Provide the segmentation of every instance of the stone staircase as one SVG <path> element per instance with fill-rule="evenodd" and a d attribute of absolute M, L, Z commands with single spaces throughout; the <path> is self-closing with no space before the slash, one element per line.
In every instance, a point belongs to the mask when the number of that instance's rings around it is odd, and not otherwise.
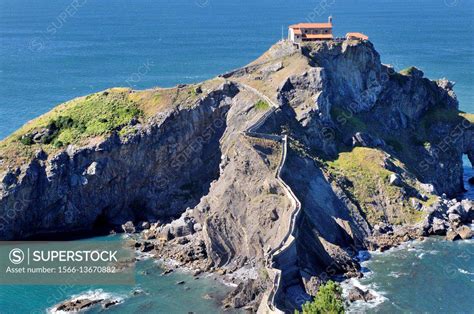
<path fill-rule="evenodd" d="M 239 87 L 254 93 L 271 105 L 271 109 L 264 114 L 243 133 L 248 136 L 273 140 L 282 144 L 282 154 L 278 169 L 276 173 L 276 178 L 285 191 L 292 204 L 292 208 L 290 226 L 279 245 L 266 253 L 266 267 L 268 272 L 273 279 L 273 284 L 269 294 L 264 296 L 263 305 L 259 308 L 259 312 L 266 313 L 286 313 L 291 312 L 295 308 L 300 308 L 300 306 L 310 299 L 309 295 L 305 292 L 301 277 L 299 268 L 295 241 L 297 220 L 301 211 L 301 203 L 290 188 L 281 177 L 282 172 L 286 161 L 288 140 L 286 135 L 282 136 L 255 132 L 265 123 L 269 117 L 275 113 L 279 106 L 266 96 L 257 90 L 242 83 L 232 82 Z"/>

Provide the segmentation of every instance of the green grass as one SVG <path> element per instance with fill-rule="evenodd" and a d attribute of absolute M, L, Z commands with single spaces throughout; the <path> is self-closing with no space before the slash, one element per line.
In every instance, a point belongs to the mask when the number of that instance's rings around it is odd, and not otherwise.
<path fill-rule="evenodd" d="M 141 110 L 132 102 L 128 100 L 128 93 L 122 93 L 104 92 L 91 95 L 84 98 L 80 101 L 75 102 L 63 109 L 45 116 L 31 123 L 25 131 L 18 134 L 19 141 L 24 145 L 34 145 L 33 137 L 39 132 L 47 129 L 47 134 L 43 135 L 36 142 L 39 144 L 52 145 L 55 147 L 60 147 L 79 142 L 81 139 L 104 135 L 121 128 L 129 123 L 133 118 L 137 118 L 142 115 Z"/>
<path fill-rule="evenodd" d="M 420 218 L 417 212 L 412 208 L 404 197 L 401 188 L 389 184 L 389 177 L 393 173 L 384 167 L 385 154 L 381 151 L 373 148 L 357 147 L 350 152 L 341 152 L 336 160 L 327 162 L 328 167 L 328 171 L 337 177 L 345 177 L 353 184 L 346 188 L 352 199 L 358 202 L 359 206 L 366 216 L 367 220 L 372 224 L 378 223 L 381 219 L 387 218 L 394 224 L 418 221 Z M 373 206 L 376 204 L 386 204 L 392 202 L 392 204 L 381 211 L 379 206 Z M 404 167 L 398 160 L 394 160 L 395 165 L 399 167 Z M 407 182 L 407 184 L 412 184 L 412 182 Z"/>
<path fill-rule="evenodd" d="M 404 69 L 399 72 L 400 74 L 408 76 L 413 74 L 414 70 L 416 70 L 416 67 L 412 66 L 409 67 Z"/>
<path fill-rule="evenodd" d="M 123 88 L 113 88 L 106 91 L 75 99 L 58 106 L 51 111 L 29 122 L 10 136 L 0 142 L 0 171 L 23 164 L 32 158 L 38 149 L 43 149 L 46 153 L 51 154 L 70 144 L 82 145 L 97 137 L 104 137 L 115 131 L 125 134 L 128 130 L 122 133 L 122 128 L 126 127 L 133 118 L 139 119 L 143 118 L 143 112 L 137 103 L 130 99 L 130 90 Z"/>
<path fill-rule="evenodd" d="M 270 105 L 266 102 L 262 100 L 258 100 L 255 104 L 254 106 L 256 110 L 263 111 L 268 110 L 270 107 Z"/>
<path fill-rule="evenodd" d="M 38 150 L 42 149 L 49 155 L 55 154 L 69 144 L 80 146 L 98 143 L 115 131 L 121 136 L 126 136 L 137 132 L 137 129 L 130 125 L 133 118 L 141 122 L 159 113 L 178 106 L 192 107 L 200 96 L 196 86 L 189 86 L 185 88 L 158 88 L 140 91 L 132 91 L 128 88 L 112 88 L 105 91 L 74 99 L 58 106 L 49 112 L 29 122 L 12 134 L 0 142 L 0 172 L 17 167 L 28 162 L 33 158 Z M 200 85 L 204 90 L 216 88 L 220 84 L 220 80 L 209 80 Z"/>
<path fill-rule="evenodd" d="M 439 124 L 446 124 L 457 125 L 463 123 L 464 119 L 470 122 L 471 124 L 474 123 L 474 116 L 473 114 L 461 112 L 455 109 L 446 108 L 441 106 L 437 106 L 432 108 L 424 114 L 420 122 L 421 127 L 422 127 L 420 131 L 425 132 L 422 135 L 425 139 L 430 137 L 429 135 L 431 132 L 431 128 L 435 127 Z"/>

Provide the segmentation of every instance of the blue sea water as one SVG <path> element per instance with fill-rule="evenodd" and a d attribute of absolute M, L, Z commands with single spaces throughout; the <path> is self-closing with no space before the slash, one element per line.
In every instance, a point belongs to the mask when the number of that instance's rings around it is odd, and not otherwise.
<path fill-rule="evenodd" d="M 135 285 L 114 286 L 110 285 L 71 285 L 66 282 L 56 285 L 46 285 L 26 286 L 16 285 L 0 286 L 0 313 L 16 314 L 21 313 L 37 314 L 42 313 L 64 300 L 77 297 L 95 299 L 108 299 L 119 300 L 119 304 L 109 308 L 107 313 L 217 313 L 222 312 L 220 302 L 231 289 L 217 281 L 215 277 L 202 276 L 197 279 L 188 273 L 176 271 L 162 277 L 163 267 L 153 259 L 149 258 L 140 260 L 136 264 Z M 124 241 L 123 236 L 111 235 L 112 236 L 95 237 L 93 241 Z M 90 309 L 87 313 L 100 313 L 104 312 L 100 305 Z M 51 243 L 49 248 L 53 250 L 58 247 Z M 185 283 L 176 284 L 181 281 Z"/>
<path fill-rule="evenodd" d="M 287 25 L 301 21 L 325 21 L 328 15 L 333 15 L 336 34 L 341 36 L 350 31 L 359 31 L 367 34 L 381 55 L 382 61 L 401 69 L 414 65 L 420 67 L 429 78 L 446 77 L 456 82 L 456 90 L 462 110 L 474 112 L 474 56 L 474 0 L 258 0 L 176 0 L 172 1 L 156 0 L 0 0 L 0 140 L 26 122 L 66 100 L 115 86 L 130 86 L 137 89 L 200 81 L 248 63 L 257 57 L 281 37 Z M 383 267 L 376 267 L 378 256 L 374 257 L 374 284 L 381 286 L 387 300 L 411 300 L 418 303 L 411 308 L 397 301 L 405 312 L 425 312 L 454 311 L 473 312 L 472 306 L 455 298 L 444 297 L 446 292 L 459 288 L 474 296 L 473 281 L 454 279 L 439 271 L 435 279 L 429 272 L 437 269 L 418 266 L 417 272 L 424 280 L 402 281 L 401 285 L 396 283 L 397 278 L 389 275 L 389 266 L 398 253 L 390 260 L 389 256 Z M 43 309 L 51 305 L 44 303 L 44 296 L 53 293 L 54 288 L 20 287 L 0 287 L 0 313 L 26 312 L 35 308 Z M 433 242 L 433 246 L 450 253 L 430 256 L 430 263 L 442 265 L 467 250 L 472 253 L 472 246 L 449 243 Z M 147 283 L 148 287 L 165 293 L 153 295 L 153 302 L 166 305 L 160 313 L 173 312 L 165 296 L 167 291 L 176 291 L 169 282 L 160 277 Z M 469 273 L 474 273 L 473 260 L 456 259 L 459 267 Z M 174 292 L 177 306 L 193 296 L 192 292 Z M 195 297 L 204 308 L 195 307 L 198 313 L 212 312 L 202 299 Z M 409 269 L 413 267 L 411 259 L 400 259 L 401 268 Z M 140 305 L 130 305 L 123 313 L 140 312 Z M 397 308 L 385 308 L 388 301 L 381 304 L 379 309 L 396 312 Z M 435 285 L 441 288 L 428 290 L 422 289 L 421 285 Z M 440 307 L 441 302 L 421 302 L 431 298 L 441 299 L 444 306 Z M 176 307 L 176 312 L 182 312 L 188 308 Z M 420 292 L 410 299 L 412 290 Z M 73 295 L 85 291 L 70 291 Z M 25 303 L 25 295 L 30 301 Z M 466 172 L 473 173 L 469 167 Z"/>
<path fill-rule="evenodd" d="M 441 239 L 431 238 L 422 242 L 411 242 L 404 245 L 400 248 L 396 248 L 384 253 L 377 253 L 368 261 L 361 264 L 369 270 L 364 278 L 357 281 L 363 288 L 372 290 L 377 297 L 369 306 L 358 301 L 350 307 L 350 311 L 356 313 L 362 312 L 373 313 L 473 313 L 474 271 L 474 240 L 451 242 L 444 241 Z"/>

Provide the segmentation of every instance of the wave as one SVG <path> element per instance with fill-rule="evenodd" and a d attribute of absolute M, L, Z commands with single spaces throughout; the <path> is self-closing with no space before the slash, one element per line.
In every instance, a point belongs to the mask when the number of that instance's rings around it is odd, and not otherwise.
<path fill-rule="evenodd" d="M 458 268 L 458 271 L 463 274 L 472 275 L 474 275 L 474 272 L 470 272 L 461 268 Z"/>
<path fill-rule="evenodd" d="M 387 255 L 391 255 L 398 252 L 402 251 L 411 252 L 421 252 L 424 250 L 419 246 L 421 245 L 427 241 L 427 239 L 422 239 L 424 240 L 412 240 L 405 242 L 402 243 L 397 246 L 389 248 L 388 250 L 382 252 L 378 251 L 368 251 L 369 254 L 373 256 Z"/>
<path fill-rule="evenodd" d="M 374 308 L 387 301 L 389 299 L 383 295 L 386 293 L 382 291 L 377 291 L 378 287 L 376 284 L 372 283 L 368 285 L 363 284 L 356 278 L 352 278 L 341 283 L 341 287 L 343 288 L 343 296 L 347 299 L 349 293 L 352 287 L 356 287 L 365 291 L 369 291 L 375 298 L 372 300 L 365 302 L 361 300 L 350 303 L 346 313 L 359 313 L 364 312 L 368 309 Z"/>
<path fill-rule="evenodd" d="M 386 276 L 389 276 L 395 278 L 399 278 L 399 277 L 408 275 L 408 273 L 400 272 L 393 271 L 391 272 Z"/>
<path fill-rule="evenodd" d="M 118 305 L 124 301 L 124 297 L 114 294 L 108 292 L 104 292 L 103 289 L 96 289 L 94 290 L 89 290 L 80 294 L 75 295 L 71 296 L 72 297 L 66 300 L 72 302 L 86 299 L 94 301 L 95 300 L 109 300 L 117 303 Z M 57 304 L 52 307 L 47 309 L 48 314 L 49 313 L 63 314 L 72 313 L 70 312 L 56 310 L 56 307 L 60 304 Z"/>
<path fill-rule="evenodd" d="M 153 253 L 145 252 L 136 251 L 136 260 L 139 261 L 147 260 L 151 259 L 154 255 Z"/>

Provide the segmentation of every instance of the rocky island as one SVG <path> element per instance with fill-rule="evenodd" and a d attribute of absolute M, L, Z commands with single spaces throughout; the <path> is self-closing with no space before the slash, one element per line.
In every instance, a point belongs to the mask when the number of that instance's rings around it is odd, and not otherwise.
<path fill-rule="evenodd" d="M 70 101 L 27 124 L 0 143 L 0 240 L 16 240 L 48 235 L 60 235 L 77 232 L 87 235 L 101 229 L 120 228 L 129 233 L 142 232 L 137 248 L 196 271 L 216 273 L 238 285 L 225 301 L 226 306 L 262 312 L 292 312 L 317 293 L 321 284 L 332 278 L 361 276 L 358 250 L 385 250 L 402 242 L 432 235 L 445 235 L 449 240 L 466 239 L 473 235 L 468 225 L 474 217 L 473 203 L 469 200 L 455 199 L 464 191 L 462 159 L 464 154 L 474 162 L 474 116 L 460 111 L 452 83 L 446 79 L 430 80 L 415 66 L 397 73 L 391 66 L 382 64 L 378 53 L 370 41 L 350 40 L 314 42 L 296 47 L 288 41 L 280 41 L 249 65 L 201 83 L 138 91 L 125 88 L 114 88 Z M 354 291 L 350 299 L 371 299 L 366 291 Z"/>

